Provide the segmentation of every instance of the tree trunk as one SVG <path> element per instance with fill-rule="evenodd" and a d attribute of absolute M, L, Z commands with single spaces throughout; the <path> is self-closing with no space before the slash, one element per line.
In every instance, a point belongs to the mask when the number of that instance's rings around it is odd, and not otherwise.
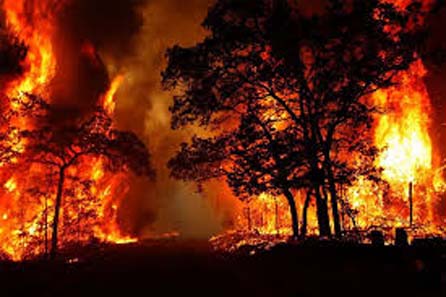
<path fill-rule="evenodd" d="M 284 192 L 284 194 L 288 202 L 290 210 L 292 221 L 293 238 L 298 238 L 299 234 L 299 230 L 298 215 L 294 198 L 290 191 L 287 188 Z"/>
<path fill-rule="evenodd" d="M 315 150 L 314 155 L 311 156 L 310 161 L 310 165 L 312 173 L 312 185 L 314 192 L 316 200 L 316 208 L 320 236 L 331 236 L 331 233 L 328 213 L 327 200 L 322 197 L 321 188 L 325 180 L 324 173 L 318 166 L 318 161 L 317 156 Z"/>
<path fill-rule="evenodd" d="M 308 189 L 302 212 L 302 220 L 301 233 L 301 237 L 303 238 L 306 236 L 307 232 L 307 220 L 308 208 L 310 203 L 312 191 Z"/>
<path fill-rule="evenodd" d="M 276 195 L 274 198 L 275 208 L 275 221 L 276 235 L 280 235 L 280 231 L 279 216 L 279 212 L 277 200 L 277 199 Z"/>
<path fill-rule="evenodd" d="M 46 194 L 45 196 L 45 206 L 44 223 L 44 233 L 45 231 L 44 237 L 44 241 L 45 257 L 47 260 L 48 254 L 48 198 Z"/>
<path fill-rule="evenodd" d="M 330 181 L 330 193 L 331 201 L 332 213 L 334 225 L 334 229 L 336 237 L 340 237 L 342 236 L 342 232 L 338 207 L 338 203 L 337 192 L 335 187 Z"/>
<path fill-rule="evenodd" d="M 331 202 L 332 213 L 334 225 L 334 229 L 336 237 L 341 237 L 342 233 L 340 222 L 340 219 L 338 207 L 338 197 L 335 183 L 332 169 L 329 167 L 329 164 L 327 164 L 327 175 L 329 183 L 329 187 Z"/>
<path fill-rule="evenodd" d="M 331 232 L 330 228 L 328 212 L 327 202 L 322 196 L 320 190 L 321 190 L 319 186 L 315 187 L 316 202 L 317 208 L 317 213 L 319 229 L 320 236 L 331 236 Z"/>
<path fill-rule="evenodd" d="M 251 215 L 250 206 L 248 205 L 246 209 L 247 210 L 246 213 L 247 217 L 248 229 L 250 231 L 252 230 L 252 226 Z"/>
<path fill-rule="evenodd" d="M 55 209 L 53 221 L 52 239 L 51 252 L 51 259 L 54 259 L 56 257 L 58 245 L 58 226 L 59 222 L 60 210 L 62 202 L 63 191 L 65 176 L 65 169 L 61 168 L 59 172 L 59 179 L 57 189 L 56 200 L 55 205 Z"/>

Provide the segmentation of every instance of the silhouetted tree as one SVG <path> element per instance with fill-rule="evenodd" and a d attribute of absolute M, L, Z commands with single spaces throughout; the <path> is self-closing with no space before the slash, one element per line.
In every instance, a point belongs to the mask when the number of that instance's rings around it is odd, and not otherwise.
<path fill-rule="evenodd" d="M 229 184 L 239 198 L 244 200 L 256 195 L 267 193 L 274 195 L 284 195 L 289 205 L 292 221 L 293 235 L 298 236 L 298 215 L 292 191 L 305 185 L 298 184 L 306 180 L 302 175 L 306 172 L 300 168 L 305 166 L 305 161 L 299 152 L 300 148 L 295 138 L 296 135 L 292 127 L 282 130 L 272 127 L 272 123 L 262 115 L 258 108 L 253 111 L 239 115 L 241 121 L 236 129 L 228 133 L 222 133 L 216 137 L 208 138 L 194 137 L 190 145 L 184 144 L 177 156 L 170 160 L 168 165 L 171 169 L 173 177 L 202 182 L 212 178 L 226 177 Z"/>
<path fill-rule="evenodd" d="M 22 71 L 22 67 L 21 63 L 25 58 L 27 53 L 27 49 L 23 42 L 19 41 L 16 37 L 9 32 L 8 31 L 2 20 L 2 16 L 0 14 L 0 75 L 13 75 L 18 74 Z M 1 83 L 1 76 L 0 81 Z"/>
<path fill-rule="evenodd" d="M 66 122 L 56 122 L 51 121 L 51 115 L 58 111 L 42 99 L 33 95 L 28 95 L 16 100 L 20 107 L 18 114 L 32 122 L 31 129 L 20 131 L 20 138 L 26 142 L 26 157 L 28 162 L 41 164 L 49 169 L 55 171 L 57 184 L 52 230 L 50 255 L 53 259 L 57 253 L 58 243 L 58 232 L 60 211 L 65 190 L 65 183 L 67 176 L 67 171 L 71 168 L 81 165 L 87 156 L 101 157 L 106 162 L 107 170 L 131 170 L 137 174 L 153 177 L 154 173 L 150 165 L 150 155 L 145 145 L 137 137 L 134 133 L 120 131 L 113 128 L 111 120 L 104 110 L 99 108 L 91 114 L 80 119 Z"/>
<path fill-rule="evenodd" d="M 332 211 L 333 224 L 336 235 L 341 234 L 338 206 L 339 195 L 337 185 L 350 183 L 360 175 L 376 180 L 379 169 L 372 164 L 377 151 L 367 136 L 375 108 L 366 98 L 377 90 L 394 84 L 395 74 L 406 69 L 417 58 L 416 52 L 422 40 L 416 20 L 422 8 L 415 2 L 405 11 L 397 10 L 390 4 L 384 4 L 377 0 L 329 1 L 327 12 L 320 16 L 306 17 L 286 0 L 220 0 L 211 8 L 203 25 L 210 33 L 203 42 L 189 48 L 176 46 L 168 51 L 169 63 L 162 76 L 165 88 L 179 90 L 172 107 L 172 125 L 175 130 L 193 123 L 209 129 L 212 136 L 207 138 L 194 137 L 191 144 L 184 144 L 178 155 L 169 162 L 174 177 L 199 181 L 224 176 L 239 197 L 266 192 L 285 195 L 289 204 L 293 220 L 294 235 L 298 234 L 298 223 L 293 191 L 305 188 L 309 195 L 304 207 L 306 211 L 311 196 L 315 198 L 320 235 L 331 235 L 328 200 Z"/>

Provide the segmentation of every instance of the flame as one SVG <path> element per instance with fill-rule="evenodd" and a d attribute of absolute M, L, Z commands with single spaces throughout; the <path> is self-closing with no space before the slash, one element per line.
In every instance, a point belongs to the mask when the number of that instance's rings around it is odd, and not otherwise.
<path fill-rule="evenodd" d="M 432 142 L 429 135 L 430 119 L 430 100 L 425 86 L 422 80 L 426 71 L 421 61 L 416 61 L 408 71 L 402 74 L 399 86 L 386 90 L 379 91 L 374 95 L 374 99 L 376 106 L 389 110 L 377 119 L 377 126 L 375 129 L 375 142 L 379 149 L 384 149 L 384 153 L 380 157 L 378 161 L 379 165 L 384 168 L 384 178 L 389 181 L 404 183 L 414 182 L 418 179 L 423 179 L 423 175 L 430 174 L 432 167 Z"/>
<path fill-rule="evenodd" d="M 123 82 L 125 77 L 124 75 L 117 75 L 112 81 L 109 89 L 103 97 L 102 100 L 103 104 L 102 102 L 103 107 L 107 112 L 107 113 L 111 115 L 114 113 L 116 106 L 116 99 L 115 97 L 116 93 Z"/>
<path fill-rule="evenodd" d="M 5 256 L 15 261 L 46 252 L 50 240 L 54 206 L 54 183 L 50 183 L 51 173 L 41 165 L 35 164 L 26 168 L 27 173 L 23 174 L 22 154 L 26 154 L 26 143 L 19 141 L 17 133 L 11 133 L 8 140 L 20 154 L 13 161 L 15 167 L 11 169 L 4 164 L 0 164 L 0 175 L 3 186 L 0 196 L 0 213 L 2 213 L 2 221 L 0 225 L 0 257 Z M 70 193 L 65 194 L 61 216 L 61 245 L 71 242 L 87 242 L 93 238 L 108 242 L 121 243 L 134 242 L 138 239 L 123 234 L 118 221 L 119 208 L 128 190 L 128 186 L 124 182 L 127 177 L 126 173 L 117 174 L 106 171 L 102 158 L 86 157 L 79 167 L 69 168 L 69 175 L 85 181 L 91 181 L 91 185 L 81 186 L 74 180 L 67 180 L 66 187 Z M 2 3 L 8 27 L 28 48 L 27 55 L 22 64 L 23 74 L 1 88 L 8 98 L 16 98 L 31 93 L 50 100 L 51 83 L 56 74 L 58 63 L 54 50 L 55 46 L 56 18 L 57 12 L 68 2 L 56 0 L 37 1 L 17 0 L 3 0 Z M 111 83 L 109 89 L 98 100 L 109 115 L 113 116 L 116 104 L 116 93 L 124 79 L 124 75 L 118 75 Z M 80 51 L 95 62 L 99 56 L 91 43 L 86 42 Z M 19 128 L 30 128 L 31 123 L 24 119 L 19 119 L 13 124 Z M 18 108 L 17 101 L 10 99 L 10 105 L 13 110 Z M 81 214 L 91 214 L 86 217 Z"/>
<path fill-rule="evenodd" d="M 12 192 L 16 190 L 17 188 L 17 184 L 14 178 L 12 178 L 8 180 L 4 185 L 5 189 L 7 189 L 8 192 Z"/>
<path fill-rule="evenodd" d="M 397 85 L 387 89 L 379 91 L 373 95 L 372 99 L 376 106 L 385 111 L 375 118 L 374 136 L 375 144 L 382 151 L 376 162 L 377 166 L 383 168 L 382 178 L 389 184 L 390 190 L 385 192 L 369 181 L 361 179 L 353 186 L 347 190 L 346 198 L 354 209 L 359 210 L 358 223 L 360 227 L 365 228 L 372 225 L 400 227 L 410 227 L 410 210 L 409 199 L 413 198 L 413 207 L 414 225 L 431 234 L 439 233 L 441 221 L 437 210 L 439 197 L 445 183 L 442 177 L 440 168 L 433 158 L 433 145 L 429 132 L 431 125 L 431 102 L 423 79 L 427 71 L 422 62 L 418 60 L 412 64 L 410 68 L 399 76 Z M 409 197 L 409 189 L 413 184 L 412 197 Z"/>
<path fill-rule="evenodd" d="M 415 224 L 422 226 L 425 234 L 438 232 L 441 221 L 436 209 L 439 193 L 445 191 L 446 185 L 442 176 L 442 167 L 435 161 L 433 143 L 429 133 L 431 125 L 431 102 L 423 80 L 426 70 L 422 61 L 418 61 L 398 77 L 398 85 L 375 93 L 370 99 L 385 112 L 376 116 L 372 134 L 375 143 L 382 151 L 375 164 L 384 169 L 382 178 L 389 183 L 390 189 L 385 191 L 364 178 L 359 178 L 355 184 L 347 189 L 342 197 L 358 214 L 356 219 L 357 227 L 364 228 L 375 225 L 408 226 L 409 184 L 413 184 L 414 216 Z M 19 156 L 13 161 L 19 170 L 10 170 L 1 165 L 0 212 L 2 216 L 0 227 L 0 251 L 13 260 L 20 260 L 28 256 L 43 253 L 50 233 L 54 203 L 54 185 L 48 185 L 47 170 L 39 165 L 31 165 L 24 177 Z M 117 244 L 134 242 L 138 239 L 123 234 L 119 225 L 119 209 L 129 187 L 125 183 L 126 173 L 116 174 L 107 171 L 103 158 L 87 158 L 79 168 L 72 168 L 68 175 L 91 181 L 91 187 L 86 191 L 73 181 L 66 181 L 72 192 L 65 202 L 61 215 L 62 243 L 73 241 L 87 242 L 92 237 Z M 67 2 L 58 0 L 33 1 L 23 0 L 2 0 L 2 4 L 9 29 L 25 42 L 28 48 L 27 56 L 22 63 L 24 73 L 2 89 L 8 97 L 12 98 L 31 93 L 50 99 L 51 83 L 56 74 L 58 65 L 55 53 L 55 18 L 58 10 Z M 261 234 L 291 235 L 289 210 L 285 199 L 264 193 L 250 202 L 239 216 L 237 223 L 239 227 Z M 125 80 L 125 76 L 120 74 L 113 78 L 107 91 L 98 99 L 104 109 L 111 117 L 116 112 L 116 95 Z M 98 53 L 93 44 L 86 40 L 80 52 L 99 66 Z M 10 140 L 21 154 L 26 154 L 26 143 L 21 143 L 13 133 Z M 313 212 L 309 211 L 308 220 L 309 230 L 315 233 L 316 220 Z M 264 115 L 277 121 L 275 129 L 281 129 L 282 116 L 273 113 Z M 403 9 L 407 7 L 409 0 L 382 0 L 394 4 Z M 295 192 L 299 215 L 301 214 L 304 195 Z M 31 124 L 21 119 L 18 127 L 27 127 Z M 79 214 L 93 212 L 94 216 L 83 218 Z M 345 219 L 344 228 L 352 228 L 350 221 Z M 11 107 L 15 109 L 19 106 L 11 100 Z M 268 59 L 269 53 L 264 53 L 261 58 Z M 422 1 L 428 6 L 432 1 Z M 29 191 L 38 188 L 44 191 Z"/>
<path fill-rule="evenodd" d="M 240 217 L 241 223 L 247 223 L 250 230 L 262 234 L 286 234 L 290 233 L 288 224 L 290 219 L 290 217 L 287 204 L 285 200 L 263 192 L 257 199 L 251 201 L 247 206 L 242 217 Z"/>
<path fill-rule="evenodd" d="M 6 13 L 7 24 L 10 30 L 18 35 L 21 40 L 25 40 L 28 46 L 28 53 L 25 60 L 22 65 L 25 70 L 25 74 L 18 80 L 11 83 L 6 93 L 11 97 L 18 96 L 25 92 L 30 93 L 44 93 L 47 85 L 55 75 L 57 64 L 55 59 L 51 37 L 52 37 L 55 30 L 47 11 L 54 7 L 54 3 L 46 1 L 39 2 L 32 7 L 33 14 L 31 16 L 26 9 L 29 7 L 27 0 L 5 0 L 3 4 L 3 8 Z"/>
<path fill-rule="evenodd" d="M 427 70 L 422 61 L 418 60 L 395 78 L 396 85 L 376 92 L 368 99 L 383 112 L 376 115 L 370 137 L 380 152 L 375 165 L 383 169 L 381 177 L 389 186 L 379 185 L 361 176 L 354 184 L 342 190 L 340 194 L 344 205 L 340 205 L 341 219 L 345 230 L 349 230 L 355 227 L 365 230 L 371 227 L 379 227 L 390 230 L 397 227 L 408 227 L 413 236 L 443 235 L 442 223 L 444 223 L 439 206 L 446 190 L 446 184 L 443 173 L 445 168 L 435 156 L 436 151 L 430 132 L 432 125 L 432 104 L 424 80 Z M 281 234 L 291 234 L 290 222 L 287 205 L 283 202 L 279 202 L 279 211 L 271 211 L 275 200 L 281 198 L 263 194 L 249 202 L 238 218 L 239 225 L 238 229 L 247 230 L 255 229 L 259 234 L 274 234 L 278 231 L 274 224 L 278 213 L 286 218 L 284 228 L 280 229 Z M 308 211 L 308 225 L 310 233 L 317 233 L 317 222 L 314 212 L 315 206 L 311 205 L 313 211 Z M 406 0 L 382 0 L 382 2 L 394 4 L 397 8 L 405 10 L 412 1 Z M 296 194 L 299 216 L 302 212 L 303 195 Z M 423 8 L 426 12 L 435 1 L 422 2 Z M 410 222 L 410 199 L 413 204 L 413 223 Z M 411 23 L 407 31 L 424 21 L 417 19 L 417 23 Z M 271 118 L 275 115 L 264 115 Z M 245 209 L 249 209 L 249 215 Z"/>
<path fill-rule="evenodd" d="M 413 3 L 413 0 L 381 0 L 381 2 L 386 3 L 392 4 L 398 8 L 401 9 L 406 9 L 409 5 Z M 420 2 L 423 6 L 426 9 L 430 8 L 435 2 L 435 0 L 424 0 Z"/>
<path fill-rule="evenodd" d="M 410 227 L 415 235 L 418 232 L 425 236 L 441 234 L 441 227 L 442 221 L 438 208 L 440 199 L 446 188 L 442 173 L 443 169 L 434 156 L 435 149 L 430 135 L 432 110 L 431 100 L 424 81 L 427 71 L 422 61 L 419 59 L 397 77 L 395 86 L 380 90 L 373 95 L 371 101 L 384 112 L 376 116 L 373 132 L 374 144 L 382 151 L 376 161 L 376 166 L 383 169 L 382 178 L 389 184 L 389 189 L 384 190 L 367 180 L 360 178 L 355 185 L 347 189 L 344 197 L 353 208 L 358 211 L 357 224 L 360 228 L 366 228 L 371 226 L 392 227 Z M 411 2 L 407 0 L 383 0 L 383 2 L 391 3 L 401 9 L 406 9 Z M 426 12 L 435 1 L 422 1 L 423 8 Z M 411 214 L 410 203 L 412 203 L 413 226 L 410 220 Z M 424 20 L 416 20 L 418 25 Z M 408 28 L 412 28 L 412 23 Z"/>

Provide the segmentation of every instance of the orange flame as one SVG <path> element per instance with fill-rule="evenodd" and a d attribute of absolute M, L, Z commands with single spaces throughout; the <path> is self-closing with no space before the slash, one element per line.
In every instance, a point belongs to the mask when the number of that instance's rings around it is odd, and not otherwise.
<path fill-rule="evenodd" d="M 397 182 L 406 183 L 415 181 L 421 178 L 432 169 L 432 143 L 429 134 L 430 121 L 429 117 L 430 113 L 430 100 L 425 86 L 422 80 L 426 71 L 421 61 L 416 61 L 407 72 L 403 73 L 398 87 L 380 91 L 374 95 L 375 105 L 389 110 L 377 120 L 377 125 L 375 135 L 375 139 L 377 146 L 381 149 L 385 149 L 378 162 L 384 169 L 384 178 Z"/>
<path fill-rule="evenodd" d="M 384 188 L 364 178 L 358 178 L 355 184 L 342 191 L 341 197 L 355 213 L 355 218 L 349 218 L 341 207 L 342 220 L 346 230 L 356 227 L 364 229 L 374 226 L 394 228 L 398 227 L 411 227 L 412 235 L 435 235 L 442 234 L 442 225 L 445 220 L 441 218 L 439 207 L 440 199 L 445 192 L 446 186 L 442 173 L 443 169 L 434 155 L 435 148 L 430 134 L 432 109 L 431 102 L 424 80 L 427 71 L 421 60 L 418 60 L 396 78 L 397 85 L 389 88 L 380 90 L 371 96 L 371 101 L 384 112 L 376 115 L 371 137 L 381 152 L 376 161 L 376 166 L 383 169 L 382 179 L 388 183 L 389 188 Z M 238 220 L 242 229 L 255 229 L 262 234 L 274 234 L 276 229 L 272 227 L 277 214 L 286 214 L 288 210 L 286 203 L 279 203 L 279 211 L 271 212 L 271 207 L 276 197 L 263 194 L 258 198 L 249 203 L 250 212 L 248 216 L 245 211 Z M 413 1 L 405 0 L 382 0 L 382 2 L 393 4 L 398 8 L 404 10 Z M 308 225 L 314 234 L 316 232 L 317 223 L 314 213 L 309 212 Z M 296 198 L 300 215 L 304 199 L 297 194 Z M 422 2 L 423 8 L 427 11 L 435 1 L 427 0 Z M 413 225 L 410 226 L 410 197 L 413 204 Z M 286 226 L 281 232 L 285 234 L 291 234 L 290 226 Z M 255 208 L 261 215 L 257 214 Z"/>
<path fill-rule="evenodd" d="M 0 254 L 14 260 L 20 260 L 26 257 L 43 253 L 48 247 L 54 204 L 54 190 L 52 185 L 47 183 L 49 174 L 43 166 L 35 164 L 28 168 L 25 176 L 21 171 L 21 157 L 17 156 L 13 161 L 19 170 L 5 168 L 3 163 L 0 167 L 0 182 L 4 183 L 0 190 L 0 211 L 2 218 L 0 225 Z M 103 241 L 119 243 L 133 242 L 137 239 L 122 234 L 118 221 L 118 211 L 123 199 L 128 191 L 128 186 L 124 184 L 126 173 L 118 174 L 107 172 L 104 168 L 102 158 L 86 158 L 78 168 L 71 168 L 69 174 L 83 180 L 93 181 L 91 188 L 87 191 L 72 181 L 67 181 L 67 187 L 73 192 L 65 199 L 61 214 L 62 243 L 75 241 L 86 242 L 93 237 Z M 67 1 L 48 0 L 44 1 L 5 0 L 1 3 L 5 12 L 8 28 L 21 40 L 25 42 L 28 48 L 27 56 L 21 65 L 25 72 L 2 89 L 9 98 L 19 97 L 26 93 L 31 93 L 50 99 L 50 84 L 56 73 L 58 65 L 54 51 L 55 17 L 58 11 Z M 118 75 L 112 82 L 108 91 L 100 99 L 104 109 L 112 116 L 115 110 L 115 95 L 124 79 L 124 75 Z M 26 143 L 11 138 L 10 142 L 14 144 L 20 154 L 26 154 Z M 82 49 L 84 55 L 96 56 L 95 49 L 87 42 Z M 29 128 L 30 123 L 23 119 L 18 119 L 18 123 L 13 123 L 20 128 Z M 81 213 L 95 213 L 90 217 L 82 218 Z M 10 100 L 12 109 L 17 109 L 16 101 Z M 17 138 L 17 135 L 11 134 L 12 138 Z"/>
<path fill-rule="evenodd" d="M 431 110 L 431 102 L 423 78 L 427 71 L 419 59 L 405 72 L 400 75 L 398 79 L 399 85 L 379 91 L 373 95 L 372 99 L 377 106 L 384 110 L 384 113 L 377 116 L 375 122 L 374 135 L 375 145 L 382 151 L 376 162 L 377 166 L 383 168 L 382 178 L 390 185 L 390 191 L 384 192 L 364 179 L 360 179 L 357 184 L 347 190 L 346 198 L 359 213 L 358 224 L 364 228 L 371 225 L 391 225 L 395 227 L 408 227 L 410 223 L 409 187 L 411 183 L 414 187 L 412 196 L 413 206 L 414 224 L 430 234 L 437 233 L 440 222 L 436 213 L 438 194 L 444 182 L 438 172 L 438 164 L 434 163 L 432 142 L 429 132 L 431 124 L 430 118 Z"/>
<path fill-rule="evenodd" d="M 374 136 L 375 144 L 382 151 L 376 162 L 377 166 L 383 168 L 382 178 L 390 185 L 390 191 L 384 191 L 364 179 L 360 179 L 357 184 L 347 190 L 346 198 L 359 213 L 358 224 L 363 228 L 372 225 L 399 227 L 415 227 L 414 233 L 421 232 L 425 235 L 430 234 L 441 234 L 441 220 L 438 211 L 438 201 L 445 188 L 440 166 L 433 157 L 434 149 L 430 134 L 431 122 L 431 101 L 423 79 L 427 71 L 421 60 L 416 60 L 408 70 L 400 74 L 397 80 L 398 85 L 375 93 L 372 97 L 373 103 L 385 112 L 375 118 Z M 382 0 L 396 6 L 401 9 L 406 9 L 411 2 L 406 0 Z M 426 11 L 430 8 L 434 1 L 423 1 L 423 7 Z M 413 222 L 409 219 L 413 215 Z"/>
<path fill-rule="evenodd" d="M 119 88 L 122 84 L 124 80 L 124 75 L 117 75 L 113 80 L 110 85 L 109 89 L 103 97 L 102 100 L 102 105 L 109 115 L 115 114 L 114 113 L 116 106 L 116 100 L 115 95 Z"/>
<path fill-rule="evenodd" d="M 25 92 L 32 93 L 44 93 L 47 85 L 55 75 L 57 65 L 53 50 L 53 47 L 51 38 L 54 32 L 54 28 L 48 12 L 54 5 L 54 3 L 43 1 L 36 4 L 31 8 L 33 12 L 31 16 L 27 10 L 28 6 L 26 0 L 5 0 L 3 4 L 4 11 L 6 12 L 7 25 L 12 31 L 18 35 L 21 40 L 26 40 L 28 47 L 28 53 L 26 59 L 23 63 L 25 74 L 18 80 L 11 83 L 7 92 L 10 97 L 15 97 Z"/>

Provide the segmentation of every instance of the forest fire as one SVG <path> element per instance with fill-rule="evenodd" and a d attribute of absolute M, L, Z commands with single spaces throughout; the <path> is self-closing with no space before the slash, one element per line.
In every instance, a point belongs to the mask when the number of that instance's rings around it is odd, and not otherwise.
<path fill-rule="evenodd" d="M 434 147 L 430 134 L 433 123 L 432 118 L 432 104 L 424 80 L 427 71 L 422 61 L 418 59 L 410 66 L 408 70 L 397 75 L 395 86 L 379 91 L 372 95 L 372 102 L 381 111 L 375 118 L 372 132 L 375 145 L 381 151 L 376 161 L 377 165 L 382 168 L 382 179 L 388 183 L 389 188 L 384 191 L 374 188 L 365 181 L 360 179 L 357 184 L 346 190 L 347 199 L 358 211 L 357 225 L 364 229 L 370 226 L 385 226 L 413 228 L 413 236 L 442 235 L 444 219 L 439 212 L 439 206 L 444 190 L 444 184 L 441 160 L 433 156 L 440 151 Z M 384 1 L 396 5 L 403 10 L 409 5 L 411 1 Z M 434 1 L 425 1 L 423 9 L 427 10 Z M 366 216 L 360 215 L 367 212 Z"/>
<path fill-rule="evenodd" d="M 446 1 L 440 0 L 0 0 L 0 284 L 2 296 L 70 296 L 137 295 L 144 291 L 164 296 L 193 295 L 249 296 L 377 296 L 444 296 L 446 291 L 446 107 L 446 37 Z"/>
<path fill-rule="evenodd" d="M 215 44 L 203 43 L 212 54 L 175 47 L 168 53 L 168 65 L 163 76 L 163 86 L 170 91 L 179 86 L 191 89 L 183 96 L 175 96 L 172 110 L 172 131 L 192 123 L 192 132 L 199 136 L 202 131 L 196 126 L 213 126 L 206 136 L 219 132 L 214 126 L 228 121 L 226 134 L 208 138 L 194 137 L 191 145 L 186 143 L 168 165 L 174 178 L 201 183 L 212 178 L 220 178 L 234 190 L 226 199 L 241 198 L 241 207 L 232 210 L 229 229 L 247 231 L 255 236 L 277 236 L 281 240 L 289 236 L 319 235 L 329 237 L 376 228 L 389 230 L 399 227 L 407 228 L 413 236 L 443 235 L 444 215 L 441 210 L 446 188 L 439 149 L 432 138 L 432 104 L 424 79 L 428 71 L 418 54 L 398 43 L 424 22 L 418 18 L 405 20 L 411 0 L 384 0 L 380 2 L 394 4 L 403 16 L 395 21 L 400 27 L 388 24 L 390 17 L 381 17 L 376 9 L 371 10 L 380 31 L 370 36 L 377 39 L 369 41 L 361 36 L 351 41 L 357 48 L 342 48 L 346 54 L 331 53 L 340 40 L 329 40 L 323 46 L 316 40 L 297 42 L 295 35 L 281 41 L 273 34 L 252 34 L 257 38 L 272 38 L 267 40 L 254 40 L 255 46 L 219 39 L 228 36 L 215 34 Z M 127 67 L 106 66 L 98 42 L 82 37 L 59 41 L 61 33 L 57 18 L 73 1 L 55 1 L 3 0 L 2 5 L 7 30 L 17 38 L 21 50 L 20 73 L 14 73 L 0 89 L 8 106 L 3 108 L 3 128 L 10 152 L 0 163 L 0 249 L 6 257 L 17 260 L 51 252 L 60 234 L 60 247 L 91 242 L 129 243 L 137 241 L 136 237 L 125 234 L 121 227 L 119 214 L 123 201 L 130 190 L 129 179 L 131 166 L 123 161 L 110 165 L 109 159 L 116 159 L 116 145 L 126 154 L 125 143 L 137 140 L 117 130 L 114 120 L 118 90 L 135 77 Z M 277 30 L 280 17 L 267 15 L 270 10 L 281 14 L 280 5 L 273 1 L 263 13 L 265 18 L 256 29 L 251 19 L 241 22 L 237 17 L 210 15 L 231 26 L 246 26 L 246 30 Z M 332 127 L 329 116 L 341 113 L 340 94 L 364 99 L 353 100 L 352 111 Z M 302 73 L 288 81 L 280 67 L 301 58 Z M 65 147 L 44 151 L 37 139 L 50 135 L 49 140 L 57 139 Z M 367 68 L 371 83 L 352 79 L 357 74 L 353 60 Z M 221 77 L 199 77 L 203 70 L 217 68 L 224 72 L 225 58 L 230 70 Z M 280 47 L 291 40 L 300 46 L 298 55 Z M 319 72 L 326 76 L 315 79 L 310 70 L 314 65 L 330 67 Z M 373 159 L 373 169 L 380 172 L 378 178 L 365 169 L 365 160 Z M 211 47 L 227 41 L 233 47 L 229 53 Z M 368 114 L 354 118 L 354 114 L 370 107 L 374 110 L 371 123 Z M 86 99 L 70 99 L 84 92 L 94 97 L 94 105 Z M 83 71 L 93 73 L 90 84 L 81 84 Z M 73 126 L 86 135 L 83 139 L 71 135 Z M 98 145 L 84 150 L 93 134 Z M 333 57 L 343 61 L 345 69 L 336 68 Z M 425 1 L 419 10 L 428 10 L 434 1 Z M 361 64 L 368 49 L 372 63 Z M 67 48 L 71 51 L 64 60 L 59 53 Z M 336 94 L 327 97 L 321 88 L 327 88 Z M 318 98 L 325 104 L 307 102 L 308 98 Z M 336 80 L 331 73 L 347 76 L 344 80 Z M 346 91 L 349 78 L 357 85 Z M 356 134 L 361 135 L 361 146 L 351 136 Z M 220 28 L 210 21 L 209 32 Z M 242 101 L 228 107 L 227 103 L 233 99 Z M 316 86 L 324 80 L 329 81 L 328 86 Z M 210 98 L 224 102 L 201 102 Z M 394 54 L 395 49 L 411 53 Z M 257 155 L 248 155 L 249 150 L 258 151 Z M 254 93 L 257 101 L 246 98 Z M 324 119 L 314 124 L 317 115 Z M 289 14 L 290 24 L 297 21 Z M 216 52 L 227 57 L 213 57 Z M 234 98 L 224 98 L 233 91 Z M 376 91 L 366 89 L 375 84 Z M 86 90 L 72 91 L 80 86 Z M 328 30 L 323 23 L 320 31 Z M 242 76 L 233 78 L 234 72 Z M 366 5 L 360 9 L 372 9 Z"/>
<path fill-rule="evenodd" d="M 351 230 L 364 231 L 376 229 L 385 231 L 387 237 L 393 239 L 394 228 L 402 227 L 409 231 L 411 237 L 444 236 L 443 224 L 445 220 L 440 206 L 444 201 L 445 185 L 442 160 L 438 156 L 440 149 L 435 147 L 431 138 L 433 106 L 424 81 L 427 71 L 422 60 L 418 58 L 411 65 L 408 70 L 401 72 L 395 77 L 393 86 L 379 90 L 370 96 L 371 104 L 379 110 L 374 116 L 373 124 L 369 136 L 379 152 L 374 164 L 382 170 L 380 175 L 381 183 L 361 177 L 357 178 L 352 185 L 340 185 L 341 215 L 343 228 L 347 233 Z M 290 220 L 289 207 L 283 198 L 263 193 L 259 198 L 250 200 L 238 217 L 239 228 L 262 234 L 293 234 L 288 224 Z M 307 216 L 305 208 L 305 192 L 295 192 L 295 198 L 297 202 L 298 213 Z M 318 234 L 316 216 L 311 211 L 306 218 L 310 234 Z M 396 5 L 398 9 L 405 10 L 411 1 L 391 1 L 382 2 Z M 423 11 L 428 11 L 434 1 L 426 1 L 421 4 Z M 418 19 L 404 29 L 414 30 L 413 24 L 421 25 L 422 20 Z M 310 203 L 310 207 L 316 208 L 315 203 Z M 362 163 L 358 157 L 357 162 Z"/>
<path fill-rule="evenodd" d="M 381 151 L 377 161 L 378 166 L 383 168 L 382 177 L 389 185 L 389 191 L 379 193 L 379 189 L 370 187 L 364 180 L 360 180 L 358 184 L 346 190 L 347 200 L 361 213 L 367 213 L 367 216 L 358 215 L 357 223 L 362 229 L 371 226 L 414 227 L 421 228 L 425 235 L 441 234 L 441 226 L 443 222 L 438 212 L 438 206 L 444 183 L 438 162 L 433 156 L 434 150 L 430 136 L 431 119 L 431 103 L 423 79 L 426 71 L 421 61 L 417 60 L 409 70 L 400 76 L 398 85 L 385 90 L 379 91 L 373 95 L 373 99 L 378 107 L 386 111 L 375 118 L 374 137 L 375 144 Z M 410 203 L 413 203 L 413 222 L 410 213 Z"/>
<path fill-rule="evenodd" d="M 440 207 L 446 184 L 443 178 L 443 165 L 438 158 L 434 157 L 435 150 L 430 136 L 431 122 L 431 102 L 423 80 L 426 70 L 419 59 L 405 72 L 400 75 L 397 85 L 385 90 L 380 90 L 370 98 L 381 111 L 375 116 L 372 138 L 380 152 L 375 164 L 382 169 L 382 179 L 386 185 L 381 187 L 368 180 L 360 178 L 352 185 L 342 189 L 345 207 L 342 211 L 343 228 L 347 230 L 366 230 L 377 228 L 391 231 L 387 235 L 393 238 L 392 230 L 399 227 L 408 228 L 412 237 L 435 236 L 443 236 L 443 224 L 445 219 Z M 283 199 L 262 193 L 261 198 L 248 203 L 238 218 L 238 228 L 254 231 L 263 234 L 291 234 L 288 206 Z M 317 218 L 310 212 L 308 218 L 309 233 L 317 233 Z M 296 200 L 300 201 L 299 212 L 302 212 L 305 196 L 301 193 L 296 193 Z"/>

